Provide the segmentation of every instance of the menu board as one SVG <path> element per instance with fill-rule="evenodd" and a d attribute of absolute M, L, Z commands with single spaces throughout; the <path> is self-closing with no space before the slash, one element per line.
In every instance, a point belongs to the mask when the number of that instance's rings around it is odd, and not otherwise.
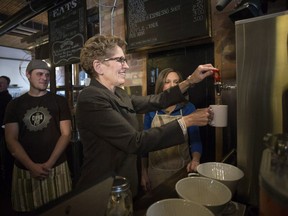
<path fill-rule="evenodd" d="M 51 62 L 53 66 L 58 66 L 76 63 L 80 62 L 80 51 L 83 46 L 86 39 L 86 0 L 69 0 L 58 6 L 48 11 L 49 29 L 49 36 L 50 56 Z"/>
<path fill-rule="evenodd" d="M 127 50 L 139 50 L 148 49 L 156 47 L 180 43 L 191 40 L 208 37 L 207 38 L 211 37 L 211 33 L 209 16 L 210 6 L 209 8 L 210 1 L 204 0 L 124 0 L 126 40 L 127 44 Z"/>

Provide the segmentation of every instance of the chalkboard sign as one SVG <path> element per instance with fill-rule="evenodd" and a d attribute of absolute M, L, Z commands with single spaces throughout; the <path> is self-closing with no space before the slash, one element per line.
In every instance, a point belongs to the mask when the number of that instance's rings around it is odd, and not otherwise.
<path fill-rule="evenodd" d="M 49 29 L 49 36 L 50 56 L 51 62 L 53 66 L 58 66 L 76 63 L 80 62 L 80 51 L 83 46 L 86 39 L 86 0 L 71 0 L 65 2 L 59 6 L 48 11 Z"/>
<path fill-rule="evenodd" d="M 127 46 L 127 50 L 134 51 L 148 49 L 168 45 L 182 43 L 186 41 L 199 39 L 200 38 L 211 37 L 209 14 L 209 1 L 205 0 L 124 0 L 125 14 L 125 25 Z"/>

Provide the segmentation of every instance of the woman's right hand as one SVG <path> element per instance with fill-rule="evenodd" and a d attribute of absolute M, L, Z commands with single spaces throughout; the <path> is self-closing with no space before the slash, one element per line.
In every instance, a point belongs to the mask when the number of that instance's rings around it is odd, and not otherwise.
<path fill-rule="evenodd" d="M 192 85 L 200 82 L 207 77 L 213 75 L 213 70 L 217 69 L 211 64 L 202 64 L 204 65 L 199 65 L 192 74 L 188 77 L 187 81 Z"/>
<path fill-rule="evenodd" d="M 188 88 L 193 86 L 193 85 L 198 83 L 205 79 L 207 77 L 213 75 L 213 70 L 217 69 L 211 64 L 202 64 L 204 65 L 199 65 L 195 70 L 186 80 L 182 81 L 179 85 L 180 90 L 182 93 L 186 92 Z"/>
<path fill-rule="evenodd" d="M 204 108 L 195 110 L 194 112 L 186 116 L 183 116 L 182 118 L 184 121 L 187 127 L 194 126 L 206 126 L 209 122 L 213 120 L 213 111 L 212 109 L 208 107 L 209 108 Z"/>

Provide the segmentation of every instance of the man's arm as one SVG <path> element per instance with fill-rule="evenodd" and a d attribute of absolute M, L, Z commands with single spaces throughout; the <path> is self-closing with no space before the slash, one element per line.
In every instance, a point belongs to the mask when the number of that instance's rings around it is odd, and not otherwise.
<path fill-rule="evenodd" d="M 71 139 L 71 120 L 62 120 L 64 121 L 60 121 L 60 127 L 61 135 L 58 140 L 54 149 L 50 157 L 46 163 L 44 164 L 46 168 L 51 169 L 56 162 L 57 160 L 65 150 L 69 144 Z"/>
<path fill-rule="evenodd" d="M 42 168 L 40 164 L 34 163 L 30 158 L 18 140 L 19 128 L 18 123 L 13 122 L 15 123 L 9 123 L 5 124 L 5 135 L 7 146 L 13 157 L 14 157 L 24 166 L 29 170 L 33 178 L 42 178 L 47 177 L 49 173 L 48 170 Z"/>

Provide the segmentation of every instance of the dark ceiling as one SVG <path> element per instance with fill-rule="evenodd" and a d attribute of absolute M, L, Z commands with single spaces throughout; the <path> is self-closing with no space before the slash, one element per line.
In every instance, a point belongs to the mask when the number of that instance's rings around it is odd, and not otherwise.
<path fill-rule="evenodd" d="M 58 1 L 52 0 L 0 0 L 0 46 L 4 46 L 8 47 L 24 49 L 32 49 L 37 46 L 43 43 L 47 43 L 48 39 L 48 15 L 47 11 L 63 2 L 59 0 Z"/>
<path fill-rule="evenodd" d="M 0 46 L 3 46 L 28 50 L 31 50 L 39 45 L 44 44 L 48 42 L 48 13 L 47 11 L 61 4 L 68 0 L 0 0 Z M 288 0 L 261 0 L 265 6 L 273 3 L 274 10 L 268 12 L 278 12 L 278 9 L 283 11 L 283 7 L 288 9 Z M 89 22 L 89 16 L 91 21 L 90 20 L 91 27 L 88 26 L 88 30 L 97 28 L 97 23 L 99 22 L 98 15 L 95 15 L 95 9 L 91 10 L 93 14 L 89 15 L 89 8 L 88 11 L 88 24 Z M 88 8 L 90 6 L 95 5 L 95 0 L 86 0 Z"/>

